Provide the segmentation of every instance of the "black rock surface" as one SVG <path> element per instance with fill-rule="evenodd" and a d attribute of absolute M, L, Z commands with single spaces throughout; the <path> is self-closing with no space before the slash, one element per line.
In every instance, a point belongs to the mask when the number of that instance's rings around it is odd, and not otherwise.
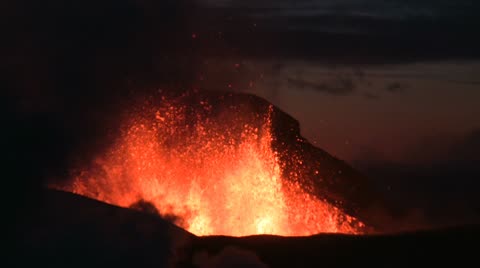
<path fill-rule="evenodd" d="M 432 265 L 453 265 L 457 267 L 468 267 L 477 260 L 476 246 L 480 237 L 480 227 L 476 225 L 400 234 L 361 236 L 337 235 L 317 235 L 305 237 L 254 236 L 239 238 L 221 236 L 197 237 L 179 228 L 155 215 L 117 207 L 70 193 L 46 190 L 36 212 L 23 215 L 23 220 L 17 224 L 15 235 L 15 252 L 11 255 L 13 262 L 9 267 L 207 267 L 379 267 L 432 267 Z"/>

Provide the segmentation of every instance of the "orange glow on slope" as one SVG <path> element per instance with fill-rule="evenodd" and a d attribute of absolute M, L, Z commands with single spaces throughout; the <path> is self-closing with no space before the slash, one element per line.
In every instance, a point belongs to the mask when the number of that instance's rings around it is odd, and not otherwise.
<path fill-rule="evenodd" d="M 272 107 L 262 115 L 254 115 L 258 120 L 258 124 L 225 112 L 211 116 L 212 107 L 205 100 L 200 103 L 201 110 L 192 112 L 190 107 L 178 101 L 164 98 L 160 107 L 149 105 L 130 117 L 114 146 L 98 157 L 90 168 L 83 169 L 66 185 L 58 188 L 127 208 L 142 199 L 153 204 L 161 214 L 173 214 L 182 220 L 176 224 L 197 235 L 224 235 L 239 236 L 257 234 L 270 234 L 294 236 L 309 235 L 324 232 L 359 233 L 363 224 L 329 204 L 305 193 L 299 184 L 282 178 L 281 166 L 276 152 L 272 150 L 271 120 L 270 116 Z"/>

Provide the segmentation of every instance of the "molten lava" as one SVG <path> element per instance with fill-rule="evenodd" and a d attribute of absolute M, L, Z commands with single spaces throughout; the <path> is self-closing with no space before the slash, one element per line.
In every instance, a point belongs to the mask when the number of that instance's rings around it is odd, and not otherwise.
<path fill-rule="evenodd" d="M 69 191 L 123 207 L 129 207 L 141 200 L 152 203 L 161 215 L 174 215 L 181 220 L 175 223 L 197 235 L 224 235 L 239 236 L 257 234 L 271 234 L 293 236 L 309 235 L 324 232 L 361 233 L 362 223 L 333 206 L 305 192 L 299 183 L 289 178 L 283 178 L 282 167 L 277 153 L 272 148 L 271 115 L 272 107 L 263 114 L 255 114 L 253 123 L 251 117 L 228 111 L 214 111 L 208 101 L 199 101 L 197 109 L 184 103 L 180 99 L 168 99 L 164 97 L 159 105 L 148 104 L 130 115 L 113 146 L 97 157 L 92 165 L 77 172 L 68 185 L 57 187 Z"/>

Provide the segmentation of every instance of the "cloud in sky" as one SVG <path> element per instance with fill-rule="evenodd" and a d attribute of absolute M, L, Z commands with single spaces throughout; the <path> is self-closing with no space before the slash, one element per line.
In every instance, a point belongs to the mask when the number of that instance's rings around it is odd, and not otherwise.
<path fill-rule="evenodd" d="M 385 90 L 391 93 L 395 93 L 404 91 L 407 87 L 407 85 L 403 83 L 399 82 L 394 82 L 386 85 Z"/>
<path fill-rule="evenodd" d="M 367 92 L 363 94 L 364 97 L 371 100 L 376 100 L 380 99 L 380 96 L 372 93 Z"/>
<path fill-rule="evenodd" d="M 336 96 L 342 96 L 349 95 L 355 91 L 356 86 L 353 80 L 347 77 L 345 77 L 333 81 L 325 82 L 311 82 L 300 79 L 291 78 L 287 78 L 288 84 L 295 88 L 300 89 L 309 89 L 325 93 Z"/>

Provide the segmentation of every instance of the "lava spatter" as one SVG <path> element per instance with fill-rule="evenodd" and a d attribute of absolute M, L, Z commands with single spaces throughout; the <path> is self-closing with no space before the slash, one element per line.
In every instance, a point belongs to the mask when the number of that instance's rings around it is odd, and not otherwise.
<path fill-rule="evenodd" d="M 294 179 L 283 177 L 278 155 L 272 148 L 271 107 L 263 113 L 257 113 L 253 116 L 244 116 L 232 107 L 230 111 L 213 112 L 212 105 L 206 100 L 199 101 L 195 106 L 185 103 L 181 97 L 168 99 L 164 97 L 159 105 L 148 104 L 132 113 L 126 119 L 118 138 L 111 147 L 96 157 L 91 166 L 81 168 L 68 184 L 58 188 L 124 207 L 129 207 L 140 200 L 152 203 L 160 214 L 173 215 L 181 219 L 178 225 L 197 235 L 223 235 L 240 236 L 258 234 L 272 234 L 290 236 L 301 236 L 325 232 L 332 233 L 360 233 L 362 223 L 333 206 L 304 191 Z"/>

